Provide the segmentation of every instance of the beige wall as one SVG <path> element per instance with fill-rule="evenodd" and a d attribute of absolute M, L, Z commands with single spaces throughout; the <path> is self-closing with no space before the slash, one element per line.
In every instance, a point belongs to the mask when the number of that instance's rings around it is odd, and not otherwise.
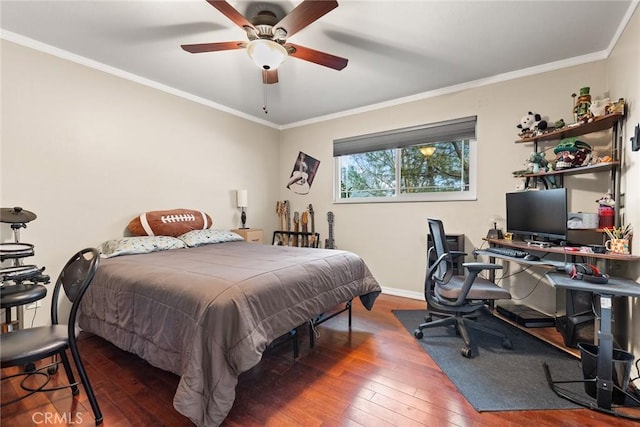
<path fill-rule="evenodd" d="M 636 125 L 640 124 L 640 8 L 636 8 L 634 15 L 607 61 L 608 79 L 608 86 L 612 94 L 620 94 L 627 100 L 628 108 L 623 136 L 624 154 L 624 165 L 622 190 L 625 195 L 624 202 L 626 206 L 624 210 L 625 222 L 633 225 L 636 233 L 632 243 L 632 253 L 640 255 L 640 151 L 631 151 L 630 140 Z M 630 347 L 636 358 L 640 357 L 640 297 L 631 302 L 631 324 L 629 330 L 632 331 Z M 640 263 L 627 263 L 625 275 L 640 282 Z"/>
<path fill-rule="evenodd" d="M 36 256 L 24 261 L 42 266 L 55 278 L 66 261 L 76 250 L 122 236 L 128 221 L 143 211 L 183 207 L 204 210 L 212 215 L 215 227 L 228 229 L 239 226 L 239 215 L 235 203 L 235 189 L 246 188 L 249 195 L 248 224 L 255 226 L 268 223 L 272 215 L 271 207 L 277 198 L 278 131 L 99 71 L 8 42 L 2 41 L 2 107 L 0 203 L 2 207 L 21 206 L 36 213 L 39 217 L 21 232 L 21 241 L 35 244 Z M 1 223 L 2 241 L 12 240 L 10 226 Z M 47 321 L 48 312 L 46 308 L 37 312 L 38 320 Z M 26 310 L 26 319 L 31 320 L 32 312 Z"/>

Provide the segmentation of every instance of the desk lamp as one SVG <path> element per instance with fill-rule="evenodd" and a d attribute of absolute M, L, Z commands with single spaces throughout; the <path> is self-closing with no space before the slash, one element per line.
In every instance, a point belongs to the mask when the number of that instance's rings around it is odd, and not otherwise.
<path fill-rule="evenodd" d="M 500 224 L 505 220 L 498 215 L 495 215 L 490 218 L 490 221 L 492 228 L 490 228 L 487 234 L 486 238 L 491 239 L 503 239 L 504 237 Z"/>
<path fill-rule="evenodd" d="M 246 213 L 248 194 L 247 190 L 237 190 L 237 207 L 242 209 L 241 210 L 241 222 L 242 224 L 241 229 L 247 229 L 246 225 Z"/>

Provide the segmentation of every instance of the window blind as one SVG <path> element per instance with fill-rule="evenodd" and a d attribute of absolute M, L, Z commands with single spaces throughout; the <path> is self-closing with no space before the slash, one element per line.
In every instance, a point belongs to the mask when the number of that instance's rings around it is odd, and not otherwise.
<path fill-rule="evenodd" d="M 469 139 L 475 139 L 477 116 L 467 117 L 398 129 L 339 139 L 334 140 L 333 147 L 333 153 L 334 157 L 359 153 L 406 147 L 415 145 Z"/>

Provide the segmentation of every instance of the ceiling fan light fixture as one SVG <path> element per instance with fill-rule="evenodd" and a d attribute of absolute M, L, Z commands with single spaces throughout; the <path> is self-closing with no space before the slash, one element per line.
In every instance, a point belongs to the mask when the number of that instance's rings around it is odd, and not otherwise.
<path fill-rule="evenodd" d="M 260 69 L 267 70 L 274 70 L 287 58 L 288 54 L 287 50 L 283 46 L 276 42 L 266 39 L 257 39 L 250 42 L 247 47 L 247 52 L 249 56 Z"/>

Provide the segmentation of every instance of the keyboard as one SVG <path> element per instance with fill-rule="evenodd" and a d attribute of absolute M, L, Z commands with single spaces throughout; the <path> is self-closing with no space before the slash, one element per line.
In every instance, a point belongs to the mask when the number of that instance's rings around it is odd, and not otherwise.
<path fill-rule="evenodd" d="M 485 251 L 505 256 L 517 258 L 523 258 L 530 254 L 527 253 L 529 252 L 514 249 L 510 248 L 498 247 L 490 247 L 485 249 Z"/>

